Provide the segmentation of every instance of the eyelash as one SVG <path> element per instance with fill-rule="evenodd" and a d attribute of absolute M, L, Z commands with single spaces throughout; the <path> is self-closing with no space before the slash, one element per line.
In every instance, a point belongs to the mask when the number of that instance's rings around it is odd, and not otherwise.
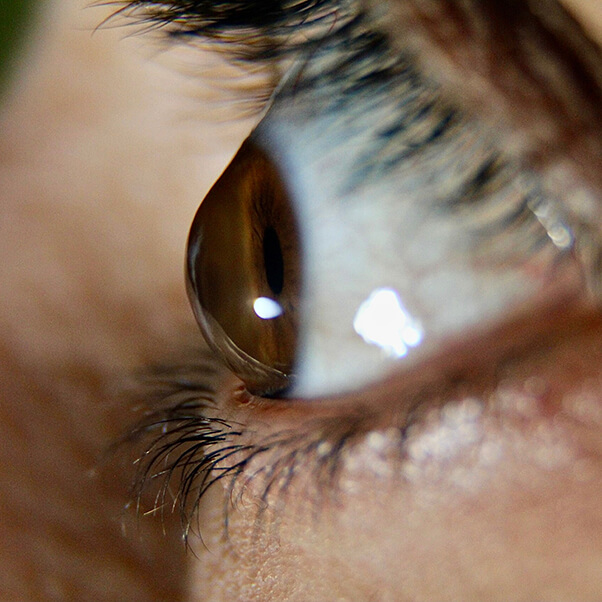
<path fill-rule="evenodd" d="M 285 497 L 299 466 L 312 467 L 311 481 L 317 485 L 312 501 L 317 509 L 325 499 L 336 499 L 338 488 L 337 478 L 345 450 L 369 430 L 369 412 L 358 413 L 344 421 L 319 419 L 311 421 L 296 429 L 277 432 L 248 444 L 249 433 L 245 426 L 221 419 L 215 399 L 217 383 L 226 371 L 207 350 L 198 350 L 192 363 L 151 371 L 145 381 L 149 391 L 144 406 L 151 408 L 121 442 L 142 449 L 135 461 L 136 470 L 130 504 L 140 513 L 151 490 L 155 493 L 150 509 L 143 514 L 163 514 L 166 509 L 179 511 L 184 540 L 201 529 L 194 521 L 200 502 L 210 487 L 226 479 L 229 493 L 224 511 L 224 526 L 227 531 L 229 511 L 250 482 L 261 480 L 261 490 L 257 498 L 264 504 L 258 508 L 257 519 L 261 518 L 269 494 L 274 493 L 281 499 Z M 260 461 L 257 468 L 247 472 L 248 467 L 260 457 L 269 457 L 269 461 Z M 409 420 L 399 431 L 400 439 L 411 424 Z M 171 486 L 174 482 L 178 484 L 174 493 Z"/>
<path fill-rule="evenodd" d="M 276 0 L 271 7 L 265 1 L 260 12 L 250 2 L 234 0 L 217 4 L 209 0 L 196 0 L 192 2 L 176 2 L 172 0 L 112 0 L 112 3 L 120 7 L 108 18 L 123 17 L 131 20 L 144 31 L 160 29 L 170 38 L 178 40 L 188 39 L 201 44 L 208 44 L 219 51 L 225 49 L 231 60 L 245 62 L 272 61 L 315 47 L 338 35 L 341 29 L 350 22 L 364 20 L 364 10 L 355 11 L 357 0 L 298 0 L 293 3 L 284 4 Z M 348 11 L 342 10 L 345 4 Z"/>

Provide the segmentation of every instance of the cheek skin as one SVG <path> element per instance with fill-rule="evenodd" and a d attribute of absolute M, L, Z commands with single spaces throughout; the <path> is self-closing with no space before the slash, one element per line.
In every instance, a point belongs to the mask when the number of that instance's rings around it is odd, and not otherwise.
<path fill-rule="evenodd" d="M 602 349 L 600 324 L 592 322 L 591 328 L 559 344 L 556 348 L 508 367 L 499 386 L 487 396 L 487 408 L 476 412 L 474 399 L 462 400 L 434 413 L 410 436 L 405 459 L 395 464 L 388 455 L 386 437 L 369 436 L 346 457 L 336 502 L 327 499 L 316 512 L 311 500 L 311 475 L 301 473 L 285 499 L 271 495 L 258 528 L 253 529 L 260 504 L 254 484 L 244 491 L 237 506 L 231 510 L 227 543 L 223 536 L 224 489 L 217 486 L 200 510 L 204 546 L 197 546 L 192 599 L 233 600 L 377 599 L 382 600 L 447 599 L 599 599 L 602 583 L 599 567 L 602 563 L 602 504 L 599 485 L 602 479 Z"/>
<path fill-rule="evenodd" d="M 160 525 L 126 525 L 131 537 L 124 537 L 121 524 L 131 476 L 120 461 L 99 462 L 133 414 L 115 393 L 120 375 L 160 354 L 188 313 L 181 281 L 181 252 L 190 213 L 185 207 L 170 210 L 174 228 L 182 232 L 180 242 L 174 239 L 162 210 L 167 194 L 183 198 L 177 168 L 181 142 L 170 135 L 174 106 L 165 96 L 163 103 L 153 104 L 153 74 L 161 76 L 142 56 L 135 58 L 136 42 L 123 43 L 123 32 L 91 32 L 101 19 L 99 12 L 82 10 L 87 0 L 41 1 L 38 29 L 10 92 L 0 100 L 0 427 L 0 600 L 176 599 L 182 595 L 179 569 L 185 558 L 176 532 L 166 539 Z"/>
<path fill-rule="evenodd" d="M 254 540 L 251 530 L 255 509 L 253 505 L 234 515 L 230 531 L 230 545 L 225 547 L 211 526 L 203 537 L 209 551 L 201 551 L 191 598 L 195 599 L 226 600 L 323 600 L 516 599 L 599 599 L 600 583 L 597 577 L 602 556 L 596 534 L 600 532 L 598 492 L 594 486 L 578 482 L 567 473 L 558 472 L 547 478 L 545 487 L 519 488 L 494 480 L 481 495 L 450 495 L 448 488 L 431 486 L 427 495 L 421 486 L 390 489 L 383 481 L 367 478 L 357 483 L 362 492 L 342 502 L 339 507 L 322 512 L 318 526 L 311 527 L 311 518 L 300 514 L 265 518 L 264 528 Z M 508 463 L 505 467 L 509 473 L 519 468 Z M 599 466 L 592 478 L 600 478 Z"/>

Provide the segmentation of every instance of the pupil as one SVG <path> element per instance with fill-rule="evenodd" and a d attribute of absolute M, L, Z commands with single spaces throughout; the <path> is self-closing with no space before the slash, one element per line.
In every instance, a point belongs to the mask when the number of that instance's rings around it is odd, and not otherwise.
<path fill-rule="evenodd" d="M 265 229 L 263 240 L 263 245 L 264 265 L 268 284 L 271 290 L 276 296 L 282 292 L 284 283 L 284 264 L 281 247 L 278 235 L 273 227 L 270 226 Z"/>

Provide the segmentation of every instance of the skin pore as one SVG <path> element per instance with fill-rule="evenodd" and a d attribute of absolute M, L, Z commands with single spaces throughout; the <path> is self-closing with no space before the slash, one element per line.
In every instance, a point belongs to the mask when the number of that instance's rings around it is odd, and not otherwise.
<path fill-rule="evenodd" d="M 276 490 L 265 497 L 264 477 L 216 484 L 201 501 L 198 518 L 203 540 L 188 538 L 194 555 L 183 548 L 178 515 L 142 516 L 123 510 L 133 473 L 127 454 L 102 455 L 140 414 L 136 396 L 121 393 L 131 385 L 131 374 L 179 354 L 181 340 L 197 330 L 186 300 L 181 268 L 186 236 L 196 208 L 252 126 L 248 122 L 208 119 L 203 109 L 216 91 L 203 92 L 188 71 L 202 71 L 197 49 L 152 54 L 149 39 L 109 28 L 90 33 L 107 14 L 76 1 L 56 0 L 45 7 L 19 75 L 0 109 L 0 189 L 2 193 L 2 326 L 1 453 L 0 594 L 3 599 L 261 600 L 356 599 L 599 599 L 602 594 L 602 506 L 600 488 L 602 473 L 602 323 L 597 310 L 556 312 L 532 327 L 543 344 L 522 346 L 510 354 L 491 349 L 477 380 L 441 396 L 410 436 L 407 456 L 399 458 L 394 434 L 387 427 L 398 415 L 403 396 L 399 381 L 386 383 L 370 397 L 388 406 L 344 457 L 335 498 L 317 489 L 313 473 L 302 464 L 284 497 Z M 218 396 L 226 419 L 247 425 L 246 437 L 257 438 L 313 421 L 304 409 L 280 410 L 253 398 L 237 403 L 239 383 L 226 376 Z M 574 0 L 568 4 L 592 35 L 599 36 L 602 13 L 599 3 Z M 229 512 L 228 538 L 224 538 L 224 501 L 239 496 Z M 338 417 L 341 407 L 325 405 L 322 417 Z M 249 475 L 270 458 L 260 456 L 247 469 Z M 153 507 L 152 493 L 143 500 L 143 511 Z M 487 340 L 474 347 L 485 354 Z"/>

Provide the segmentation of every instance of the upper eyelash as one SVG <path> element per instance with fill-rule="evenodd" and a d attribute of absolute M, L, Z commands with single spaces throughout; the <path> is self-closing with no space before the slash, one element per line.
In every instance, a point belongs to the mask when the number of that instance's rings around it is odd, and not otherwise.
<path fill-rule="evenodd" d="M 248 32 L 249 28 L 260 31 L 267 30 L 288 30 L 302 24 L 309 24 L 319 21 L 322 15 L 331 13 L 340 3 L 335 0 L 297 0 L 293 2 L 284 2 L 280 0 L 264 0 L 260 12 L 255 4 L 246 0 L 233 0 L 217 3 L 211 0 L 192 0 L 188 1 L 168 0 L 126 0 L 125 4 L 131 7 L 144 6 L 148 18 L 167 23 L 172 23 L 186 33 L 191 31 L 206 36 L 214 35 L 219 36 L 228 31 Z"/>
<path fill-rule="evenodd" d="M 335 34 L 348 17 L 348 12 L 355 12 L 358 2 L 354 0 L 269 0 L 262 3 L 261 10 L 252 2 L 245 0 L 233 0 L 216 3 L 211 0 L 191 0 L 183 2 L 176 0 L 113 0 L 120 7 L 114 14 L 129 17 L 151 29 L 160 28 L 165 30 L 171 38 L 202 38 L 208 41 L 222 42 L 234 58 L 246 61 L 271 60 L 305 48 L 315 43 L 314 31 L 319 30 L 318 39 Z M 294 34 L 295 41 L 290 40 Z"/>

